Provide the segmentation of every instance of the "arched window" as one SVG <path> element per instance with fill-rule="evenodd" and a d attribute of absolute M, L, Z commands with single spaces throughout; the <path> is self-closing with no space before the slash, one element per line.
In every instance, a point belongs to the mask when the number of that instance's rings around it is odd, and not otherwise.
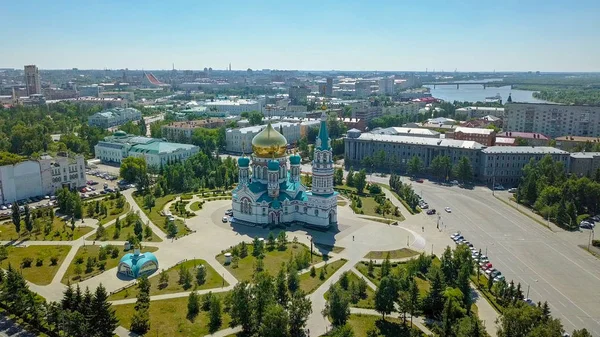
<path fill-rule="evenodd" d="M 315 212 L 315 216 L 318 216 L 319 212 L 318 209 L 315 209 L 315 210 L 314 214 Z"/>
<path fill-rule="evenodd" d="M 267 167 L 265 166 L 263 166 L 263 171 L 262 169 L 263 173 L 263 179 L 267 179 Z"/>

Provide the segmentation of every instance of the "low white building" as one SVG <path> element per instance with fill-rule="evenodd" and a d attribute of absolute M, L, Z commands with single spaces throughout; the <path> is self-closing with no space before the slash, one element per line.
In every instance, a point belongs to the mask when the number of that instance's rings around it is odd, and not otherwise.
<path fill-rule="evenodd" d="M 145 137 L 129 135 L 122 131 L 117 131 L 111 136 L 106 137 L 95 146 L 95 156 L 103 162 L 120 164 L 123 159 L 129 156 L 140 157 L 145 157 L 148 166 L 161 166 L 166 164 L 185 160 L 190 157 L 199 152 L 199 148 L 195 145 L 167 142 L 157 139 Z"/>
<path fill-rule="evenodd" d="M 142 116 L 140 111 L 136 109 L 132 108 L 116 108 L 112 109 L 104 110 L 93 115 L 88 117 L 88 124 L 91 126 L 96 126 L 102 128 L 108 128 L 116 126 L 122 125 L 130 121 L 137 121 L 141 120 Z"/>
<path fill-rule="evenodd" d="M 244 112 L 258 111 L 262 111 L 262 103 L 256 100 L 238 99 L 236 100 L 220 100 L 203 102 L 202 105 L 208 108 L 208 110 L 219 112 L 226 112 L 234 115 L 238 115 Z"/>
<path fill-rule="evenodd" d="M 503 107 L 466 107 L 462 108 L 456 109 L 455 114 L 464 114 L 468 117 L 466 119 L 479 118 L 489 115 L 497 116 L 501 118 L 504 117 L 505 112 Z"/>
<path fill-rule="evenodd" d="M 71 189 L 75 189 L 79 187 L 85 186 L 85 166 L 84 157 L 80 155 L 70 156 L 57 156 L 53 157 L 45 155 L 38 160 L 28 160 L 12 165 L 8 165 L 0 166 L 0 203 L 3 204 L 33 197 L 55 194 L 60 189 L 64 187 Z"/>

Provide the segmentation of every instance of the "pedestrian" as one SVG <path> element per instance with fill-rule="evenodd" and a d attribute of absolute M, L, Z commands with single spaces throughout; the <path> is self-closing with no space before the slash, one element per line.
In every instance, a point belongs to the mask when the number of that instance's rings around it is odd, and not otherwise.
<path fill-rule="evenodd" d="M 422 226 L 422 232 L 424 232 L 424 226 Z"/>
<path fill-rule="evenodd" d="M 354 242 L 354 235 L 352 237 Z"/>

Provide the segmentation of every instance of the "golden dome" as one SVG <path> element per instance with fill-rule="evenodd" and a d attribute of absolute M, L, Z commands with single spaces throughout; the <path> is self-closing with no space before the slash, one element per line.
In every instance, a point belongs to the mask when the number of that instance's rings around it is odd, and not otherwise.
<path fill-rule="evenodd" d="M 255 156 L 263 158 L 282 157 L 284 156 L 287 148 L 287 142 L 286 138 L 272 127 L 271 123 L 268 123 L 267 127 L 265 128 L 252 139 L 252 146 L 253 152 Z"/>

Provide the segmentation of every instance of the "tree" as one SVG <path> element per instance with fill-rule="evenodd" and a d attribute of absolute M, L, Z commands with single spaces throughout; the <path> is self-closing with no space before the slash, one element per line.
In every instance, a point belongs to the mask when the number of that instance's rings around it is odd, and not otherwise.
<path fill-rule="evenodd" d="M 414 156 L 408 161 L 407 166 L 407 170 L 408 174 L 413 176 L 417 175 L 422 172 L 424 166 L 423 162 L 420 157 L 416 156 Z"/>
<path fill-rule="evenodd" d="M 375 294 L 375 310 L 381 313 L 384 320 L 386 314 L 389 314 L 394 311 L 394 304 L 397 299 L 398 295 L 398 290 L 396 281 L 392 277 L 387 276 L 382 278 L 379 286 Z"/>
<path fill-rule="evenodd" d="M 413 276 L 410 280 L 408 292 L 409 294 L 409 312 L 411 316 L 411 328 L 412 326 L 412 320 L 419 308 L 419 290 L 416 281 L 414 277 Z"/>
<path fill-rule="evenodd" d="M 588 332 L 587 329 L 584 328 L 580 330 L 574 330 L 572 334 L 572 337 L 592 337 L 591 333 Z"/>
<path fill-rule="evenodd" d="M 285 250 L 287 246 L 287 235 L 285 231 L 280 231 L 278 234 L 277 239 L 278 249 L 281 250 Z"/>
<path fill-rule="evenodd" d="M 119 321 L 116 317 L 115 313 L 107 299 L 108 296 L 104 287 L 100 284 L 96 289 L 92 303 L 92 318 L 90 322 L 90 329 L 95 332 L 95 336 L 106 337 L 112 337 L 114 331 L 118 325 Z"/>
<path fill-rule="evenodd" d="M 355 335 L 352 329 L 349 325 L 343 325 L 345 326 L 338 327 L 333 330 L 328 336 L 331 337 L 354 337 Z"/>
<path fill-rule="evenodd" d="M 283 307 L 277 304 L 271 304 L 266 308 L 265 313 L 258 330 L 258 335 L 262 337 L 284 337 L 289 335 L 288 327 L 289 321 L 289 317 L 287 312 L 283 308 Z"/>
<path fill-rule="evenodd" d="M 289 318 L 289 332 L 291 337 L 305 337 L 304 330 L 309 316 L 312 312 L 312 305 L 310 300 L 303 291 L 298 291 L 292 295 L 291 302 L 288 308 Z"/>
<path fill-rule="evenodd" d="M 456 283 L 458 288 L 463 294 L 463 305 L 466 309 L 468 314 L 470 311 L 471 305 L 473 301 L 471 296 L 470 281 L 470 277 L 472 266 L 468 263 L 464 263 L 460 268 L 457 281 Z"/>
<path fill-rule="evenodd" d="M 150 212 L 155 205 L 155 198 L 153 194 L 151 193 L 149 193 L 144 196 L 144 205 Z"/>
<path fill-rule="evenodd" d="M 195 269 L 197 269 L 196 274 L 196 281 L 199 286 L 203 285 L 206 281 L 206 269 L 204 265 L 200 265 Z"/>
<path fill-rule="evenodd" d="M 121 162 L 120 169 L 120 176 L 125 180 L 129 182 L 137 182 L 139 178 L 143 176 L 147 176 L 147 165 L 146 161 L 144 157 L 131 157 L 124 158 Z"/>
<path fill-rule="evenodd" d="M 339 283 L 342 289 L 347 290 L 348 290 L 349 284 L 349 272 L 345 272 L 340 276 Z"/>
<path fill-rule="evenodd" d="M 184 289 L 188 289 L 191 287 L 192 283 L 192 276 L 188 268 L 183 265 L 181 265 L 179 269 L 179 279 L 178 283 L 183 286 Z"/>
<path fill-rule="evenodd" d="M 365 169 L 361 169 L 353 178 L 353 184 L 357 191 L 362 194 L 364 189 L 366 186 L 366 173 Z"/>
<path fill-rule="evenodd" d="M 270 251 L 274 250 L 275 246 L 275 237 L 273 233 L 274 232 L 269 232 L 269 234 L 267 240 L 267 246 L 269 251 Z"/>
<path fill-rule="evenodd" d="M 195 291 L 192 291 L 188 297 L 187 312 L 187 318 L 191 321 L 193 322 L 196 316 L 199 314 L 200 310 L 200 299 L 198 295 Z"/>
<path fill-rule="evenodd" d="M 541 309 L 527 305 L 523 305 L 521 306 L 509 306 L 504 309 L 502 314 L 498 320 L 498 324 L 497 337 L 522 337 L 529 336 L 529 333 L 538 325 L 541 320 Z"/>
<path fill-rule="evenodd" d="M 329 298 L 326 304 L 324 311 L 324 315 L 328 315 L 331 319 L 332 323 L 335 327 L 339 327 L 345 325 L 347 321 L 350 314 L 349 301 L 343 290 L 336 284 L 332 284 L 329 289 Z"/>
<path fill-rule="evenodd" d="M 30 233 L 33 229 L 33 221 L 31 217 L 31 214 L 30 209 L 28 205 L 25 205 L 24 208 L 24 219 L 26 230 Z"/>
<path fill-rule="evenodd" d="M 133 315 L 131 319 L 131 323 L 130 330 L 135 333 L 140 335 L 144 335 L 146 333 L 150 330 L 150 321 L 148 309 L 144 308 L 145 309 L 134 311 Z"/>
<path fill-rule="evenodd" d="M 263 250 L 264 244 L 257 238 L 259 237 L 255 237 L 253 241 L 253 254 L 251 254 L 255 257 L 261 256 L 263 254 Z"/>
<path fill-rule="evenodd" d="M 159 288 L 162 289 L 166 288 L 168 284 L 169 280 L 169 276 L 168 275 L 165 271 L 166 270 L 162 269 L 159 275 Z"/>
<path fill-rule="evenodd" d="M 12 221 L 15 227 L 15 230 L 18 234 L 20 236 L 21 221 L 19 205 L 16 201 L 12 206 Z"/>
<path fill-rule="evenodd" d="M 463 183 L 466 182 L 471 181 L 473 178 L 473 169 L 470 161 L 468 157 L 464 156 L 460 158 L 460 159 L 455 170 L 456 170 L 455 174 Z"/>
<path fill-rule="evenodd" d="M 452 166 L 450 157 L 448 156 L 437 155 L 432 159 L 430 167 L 432 173 L 440 179 L 447 179 L 452 171 Z"/>
<path fill-rule="evenodd" d="M 275 286 L 276 290 L 276 297 L 277 301 L 281 306 L 286 307 L 289 299 L 287 281 L 285 270 L 286 269 L 283 263 L 279 271 L 275 282 L 276 282 Z"/>
<path fill-rule="evenodd" d="M 255 111 L 251 111 L 248 116 L 248 120 L 251 125 L 261 125 L 263 120 L 264 116 L 261 112 Z"/>
<path fill-rule="evenodd" d="M 354 185 L 354 171 L 352 167 L 351 166 L 346 177 L 346 185 L 349 187 L 353 187 Z"/>
<path fill-rule="evenodd" d="M 232 321 L 232 326 L 239 325 L 241 326 L 244 333 L 249 334 L 252 332 L 252 293 L 250 285 L 245 281 L 244 281 L 237 284 L 232 290 L 229 298 L 230 314 Z"/>
<path fill-rule="evenodd" d="M 443 293 L 444 287 L 444 282 L 443 275 L 439 267 L 433 265 L 430 269 L 427 277 L 430 281 L 430 289 L 424 301 L 424 305 L 425 313 L 433 317 L 440 317 L 443 309 L 444 303 Z"/>
<path fill-rule="evenodd" d="M 139 241 L 141 242 L 143 238 L 143 224 L 141 220 L 141 219 L 138 218 L 135 222 L 134 227 L 134 233 L 138 240 Z"/>
<path fill-rule="evenodd" d="M 209 323 L 209 331 L 211 334 L 217 331 L 220 327 L 222 323 L 221 310 L 221 302 L 218 297 L 214 296 L 213 296 L 210 304 Z"/>
<path fill-rule="evenodd" d="M 334 185 L 342 185 L 343 183 L 343 169 L 341 168 L 337 168 L 334 173 Z"/>
<path fill-rule="evenodd" d="M 388 276 L 390 274 L 391 270 L 390 254 L 388 252 L 381 266 L 381 278 Z"/>
<path fill-rule="evenodd" d="M 167 228 L 167 235 L 168 237 L 173 238 L 177 236 L 178 229 L 177 226 L 174 221 L 168 221 Z"/>
<path fill-rule="evenodd" d="M 144 228 L 144 237 L 147 239 L 151 239 L 153 234 L 152 230 L 149 225 L 146 225 Z"/>

